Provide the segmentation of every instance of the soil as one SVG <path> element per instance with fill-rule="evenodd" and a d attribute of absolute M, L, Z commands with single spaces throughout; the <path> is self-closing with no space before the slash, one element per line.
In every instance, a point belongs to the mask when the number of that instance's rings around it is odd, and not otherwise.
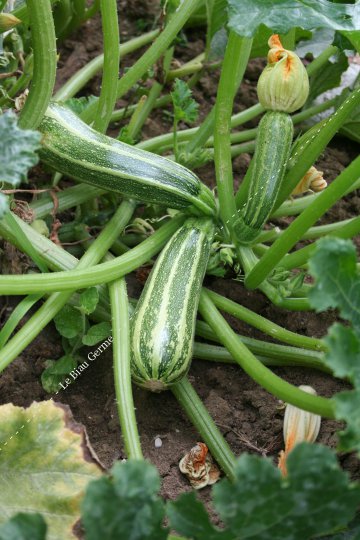
<path fill-rule="evenodd" d="M 283 414 L 276 399 L 263 390 L 236 366 L 226 365 L 194 360 L 190 372 L 190 379 L 215 421 L 236 455 L 246 452 L 262 454 L 276 460 L 278 452 L 283 448 L 282 434 Z M 162 495 L 171 499 L 192 488 L 178 470 L 178 461 L 197 441 L 199 436 L 182 412 L 171 392 L 152 394 L 134 386 L 136 411 L 144 455 L 157 466 L 162 477 Z M 111 351 L 107 350 L 77 380 L 59 395 L 59 400 L 70 406 L 76 421 L 84 424 L 94 449 L 105 466 L 109 467 L 117 460 L 125 457 L 117 416 L 113 380 Z M 62 356 L 60 339 L 53 326 L 49 325 L 5 372 L 0 379 L 0 403 L 12 402 L 24 407 L 35 401 L 50 399 L 39 383 L 45 360 Z M 207 285 L 214 290 L 244 305 L 291 330 L 309 336 L 322 337 L 336 318 L 336 313 L 286 312 L 275 307 L 260 293 L 247 291 L 239 282 L 229 279 L 207 279 Z M 61 45 L 58 75 L 58 86 L 65 82 L 72 74 L 102 50 L 100 17 L 96 17 Z M 308 384 L 314 387 L 320 395 L 329 396 L 345 388 L 346 384 L 320 372 L 298 368 L 276 368 L 276 373 L 295 385 Z M 327 180 L 331 181 L 358 153 L 358 147 L 347 139 L 335 138 L 318 163 L 318 168 L 325 171 Z M 122 42 L 139 33 L 139 19 L 152 22 L 155 9 L 152 2 L 120 0 Z M 256 103 L 256 81 L 263 62 L 256 60 L 250 63 L 236 101 L 236 112 Z M 213 71 L 202 77 L 194 93 L 201 110 L 200 118 L 204 117 L 214 103 L 219 72 Z M 335 205 L 320 222 L 325 223 L 358 215 L 360 207 L 359 191 Z M 186 34 L 188 43 L 177 47 L 176 57 L 184 62 L 204 50 L 203 34 L 197 30 L 188 30 Z M 171 127 L 161 111 L 155 111 L 144 128 L 145 138 L 156 135 Z M 318 442 L 335 447 L 339 423 L 323 419 Z M 358 463 L 353 455 L 340 455 L 339 460 L 354 478 L 360 478 Z M 235 181 L 239 183 L 245 172 L 251 156 L 244 154 L 234 160 Z M 227 317 L 235 330 L 247 336 L 268 339 L 255 330 L 232 318 Z M 210 186 L 214 186 L 214 168 L 212 164 L 198 170 L 199 176 Z M 130 295 L 140 294 L 141 284 L 133 277 L 129 277 Z M 85 94 L 98 93 L 100 80 L 97 76 L 85 89 Z M 210 488 L 205 488 L 198 495 L 208 504 L 210 500 Z M 138 54 L 124 58 L 122 69 L 134 62 Z M 162 446 L 156 449 L 154 440 L 161 437 Z M 84 349 L 84 358 L 94 348 Z M 254 127 L 251 122 L 244 127 Z"/>

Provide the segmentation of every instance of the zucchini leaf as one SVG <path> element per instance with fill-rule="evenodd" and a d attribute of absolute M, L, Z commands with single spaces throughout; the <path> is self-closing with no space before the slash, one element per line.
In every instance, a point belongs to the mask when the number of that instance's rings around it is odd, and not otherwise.
<path fill-rule="evenodd" d="M 39 514 L 31 514 L 19 513 L 1 526 L 0 527 L 0 540 L 46 540 L 47 525 L 43 517 Z"/>
<path fill-rule="evenodd" d="M 335 55 L 334 61 L 327 61 L 320 71 L 317 71 L 310 79 L 310 90 L 308 99 L 308 103 L 311 103 L 318 96 L 331 89 L 339 86 L 341 82 L 342 74 L 347 70 L 349 63 L 347 58 L 344 52 L 340 52 Z"/>
<path fill-rule="evenodd" d="M 337 308 L 341 317 L 352 324 L 346 327 L 336 323 L 332 326 L 324 340 L 328 348 L 323 361 L 334 371 L 336 376 L 347 379 L 354 384 L 354 390 L 339 393 L 334 398 L 337 419 L 346 421 L 347 425 L 346 429 L 339 434 L 340 441 L 339 446 L 340 450 L 347 451 L 355 450 L 360 454 L 360 418 L 358 412 L 360 408 L 360 275 L 356 265 L 356 251 L 352 241 L 334 238 L 325 238 L 317 242 L 317 248 L 310 261 L 310 271 L 315 280 L 315 284 L 309 294 L 310 304 L 318 311 L 323 311 L 329 308 Z"/>
<path fill-rule="evenodd" d="M 111 334 L 111 324 L 106 321 L 99 323 L 94 325 L 90 327 L 86 334 L 82 338 L 82 343 L 88 346 L 92 346 L 108 338 Z"/>
<path fill-rule="evenodd" d="M 36 131 L 20 129 L 17 124 L 17 116 L 11 111 L 9 111 L 0 116 L 0 138 L 2 145 L 0 156 L 0 187 L 3 188 L 6 183 L 12 188 L 16 188 L 21 182 L 26 181 L 28 170 L 39 162 L 39 158 L 36 152 L 40 147 L 41 134 Z M 0 220 L 8 209 L 7 197 L 0 193 Z"/>
<path fill-rule="evenodd" d="M 102 474 L 100 468 L 94 461 L 86 444 L 84 428 L 74 422 L 68 407 L 57 406 L 53 400 L 33 404 L 26 409 L 9 404 L 0 407 L 0 481 L 2 488 L 0 492 L 0 525 L 20 511 L 27 513 L 36 511 L 42 515 L 47 523 L 49 540 L 68 540 L 76 537 L 72 529 L 80 516 L 80 502 L 88 482 Z M 37 537 L 29 535 L 27 539 Z"/>
<path fill-rule="evenodd" d="M 86 540 L 111 540 L 125 538 L 129 540 L 163 540 L 167 538 L 168 531 L 161 526 L 164 516 L 164 505 L 158 494 L 160 487 L 160 479 L 156 469 L 151 463 L 135 460 L 130 460 L 123 463 L 116 463 L 111 470 L 111 477 L 104 477 L 89 484 L 82 505 L 82 520 L 84 525 Z"/>
<path fill-rule="evenodd" d="M 240 35 L 250 37 L 254 35 L 261 22 L 277 33 L 287 33 L 292 27 L 300 26 L 307 31 L 317 28 L 331 28 L 335 30 L 355 31 L 359 28 L 360 20 L 360 4 L 341 4 L 333 3 L 327 0 L 276 0 L 276 3 L 272 0 L 227 0 L 229 9 L 229 27 Z"/>
<path fill-rule="evenodd" d="M 340 129 L 340 133 L 345 136 L 359 143 L 360 143 L 360 106 L 358 106 L 347 120 Z M 336 108 L 340 107 L 343 102 L 347 98 L 351 91 L 350 89 L 345 89 L 340 95 L 337 100 Z M 360 74 L 353 85 L 352 90 L 360 88 Z"/>
<path fill-rule="evenodd" d="M 171 92 L 171 96 L 173 104 L 174 112 L 174 118 L 176 123 L 182 121 L 187 123 L 191 123 L 197 120 L 198 114 L 198 110 L 199 106 L 197 102 L 192 98 L 192 92 L 189 88 L 186 82 L 185 82 L 180 79 L 175 79 L 173 89 Z"/>
<path fill-rule="evenodd" d="M 351 484 L 346 473 L 338 466 L 335 454 L 327 447 L 303 443 L 296 446 L 288 457 L 288 476 L 283 478 L 280 472 L 269 459 L 244 454 L 237 460 L 234 482 L 224 479 L 213 487 L 214 506 L 226 528 L 220 532 L 211 524 L 202 504 L 191 494 L 182 495 L 177 501 L 168 503 L 168 514 L 171 526 L 179 533 L 197 540 L 225 540 L 239 538 L 261 538 L 261 540 L 302 540 L 344 527 L 353 519 L 360 500 L 360 486 Z"/>

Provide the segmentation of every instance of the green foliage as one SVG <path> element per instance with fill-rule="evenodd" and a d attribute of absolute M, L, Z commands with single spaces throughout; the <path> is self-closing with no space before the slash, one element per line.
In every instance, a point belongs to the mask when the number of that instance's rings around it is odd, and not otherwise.
<path fill-rule="evenodd" d="M 287 33 L 292 27 L 300 26 L 304 29 L 311 30 L 317 28 L 331 28 L 335 30 L 348 30 L 353 31 L 359 28 L 360 13 L 357 5 L 347 4 L 336 4 L 327 0 L 306 0 L 306 2 L 299 0 L 259 0 L 227 0 L 229 8 L 229 27 L 240 35 L 245 36 L 253 36 L 261 22 L 276 33 Z"/>
<path fill-rule="evenodd" d="M 77 98 L 71 98 L 65 101 L 65 103 L 73 112 L 79 116 L 94 102 L 97 101 L 97 97 L 92 95 L 88 96 L 84 96 Z"/>
<path fill-rule="evenodd" d="M 238 538 L 261 538 L 261 540 L 303 540 L 344 526 L 353 519 L 360 500 L 360 487 L 351 484 L 346 474 L 339 468 L 334 453 L 326 447 L 304 443 L 297 446 L 290 454 L 288 460 L 288 475 L 285 479 L 269 460 L 244 454 L 239 458 L 236 466 L 234 483 L 224 479 L 213 487 L 214 506 L 226 526 L 225 531 L 219 531 L 211 525 L 202 503 L 195 501 L 193 494 L 182 495 L 178 501 L 168 503 L 168 512 L 171 526 L 178 532 L 195 540 L 234 540 Z"/>
<path fill-rule="evenodd" d="M 111 478 L 104 477 L 89 484 L 82 506 L 82 518 L 85 530 L 85 540 L 113 540 L 117 538 L 125 538 L 129 540 L 165 540 L 168 532 L 162 526 L 162 521 L 164 517 L 164 505 L 158 494 L 160 487 L 160 480 L 156 468 L 147 462 L 129 460 L 125 463 L 116 463 L 111 471 Z"/>
<path fill-rule="evenodd" d="M 77 367 L 78 363 L 77 359 L 70 355 L 65 355 L 56 361 L 50 360 L 46 360 L 46 368 L 43 372 L 41 376 L 41 381 L 42 385 L 46 392 L 51 393 L 55 393 L 61 389 L 60 385 L 65 379 L 69 374 L 69 373 Z"/>
<path fill-rule="evenodd" d="M 360 280 L 356 265 L 357 258 L 355 248 L 350 240 L 346 240 L 334 238 L 324 238 L 317 242 L 317 248 L 315 253 L 310 260 L 310 269 L 311 273 L 316 279 L 316 283 L 309 296 L 313 306 L 318 311 L 323 311 L 329 308 L 338 308 L 341 317 L 351 322 L 356 333 L 360 335 Z"/>
<path fill-rule="evenodd" d="M 56 405 L 51 399 L 40 403 L 34 403 L 26 409 L 9 404 L 0 407 L 0 439 L 1 443 L 0 462 L 0 481 L 2 488 L 0 495 L 0 525 L 9 530 L 9 524 L 2 525 L 19 512 L 33 512 L 35 508 L 43 517 L 47 523 L 49 539 L 62 540 L 74 538 L 72 531 L 73 527 L 80 516 L 80 501 L 90 480 L 98 478 L 101 472 L 97 464 L 92 460 L 90 452 L 86 445 L 83 430 L 75 424 L 68 409 Z M 18 540 L 34 540 L 41 537 L 39 531 L 39 518 L 26 519 L 19 517 L 10 527 L 30 531 L 32 526 L 35 534 L 13 536 Z M 6 536 L 6 540 L 12 537 Z"/>
<path fill-rule="evenodd" d="M 47 360 L 46 367 L 41 377 L 42 386 L 47 392 L 52 393 L 58 391 L 66 378 L 83 360 L 79 353 L 80 348 L 84 345 L 92 346 L 108 337 L 111 333 L 111 326 L 108 322 L 104 322 L 90 326 L 87 316 L 94 312 L 99 301 L 99 294 L 96 287 L 92 287 L 87 289 L 79 295 L 79 300 L 77 306 L 66 304 L 59 312 L 54 319 L 56 329 L 63 338 L 63 347 L 66 354 L 58 360 Z"/>
<path fill-rule="evenodd" d="M 39 158 L 36 152 L 39 149 L 41 136 L 38 132 L 30 130 L 23 130 L 18 127 L 17 122 L 17 116 L 11 111 L 9 111 L 0 116 L 0 136 L 1 142 L 0 165 L 0 185 L 7 184 L 14 188 L 27 179 L 27 174 L 29 169 L 38 163 Z M 0 220 L 8 209 L 7 199 L 4 195 L 0 194 Z"/>
<path fill-rule="evenodd" d="M 340 85 L 342 75 L 347 69 L 349 65 L 347 57 L 344 52 L 340 52 L 335 56 L 335 60 L 329 61 L 323 66 L 321 70 L 316 72 L 315 75 L 310 78 L 310 89 L 308 103 L 310 103 L 319 95 L 327 91 Z"/>
<path fill-rule="evenodd" d="M 341 134 L 346 136 L 351 139 L 359 143 L 360 143 L 360 106 L 358 106 L 351 115 L 346 121 L 341 128 Z M 349 95 L 351 92 L 351 90 L 347 88 L 341 94 L 338 98 L 336 104 L 336 108 L 339 108 Z M 358 75 L 352 89 L 355 90 L 360 88 L 360 75 Z"/>
<path fill-rule="evenodd" d="M 334 238 L 325 238 L 317 242 L 317 248 L 310 261 L 310 271 L 316 281 L 309 295 L 310 304 L 318 311 L 323 311 L 329 308 L 338 308 L 341 317 L 351 323 L 351 327 L 345 327 L 337 323 L 332 326 L 324 340 L 328 348 L 324 361 L 334 372 L 336 376 L 350 380 L 354 386 L 354 390 L 339 393 L 333 398 L 336 406 L 336 417 L 347 422 L 347 429 L 340 433 L 340 449 L 347 451 L 356 449 L 360 454 L 360 419 L 358 413 L 360 402 L 360 276 L 356 264 L 356 251 L 352 241 Z"/>
<path fill-rule="evenodd" d="M 99 295 L 98 291 L 96 287 L 90 287 L 83 292 L 80 296 L 80 306 L 82 311 L 87 315 L 93 313 L 96 308 L 99 301 Z"/>
<path fill-rule="evenodd" d="M 82 337 L 82 342 L 84 345 L 91 346 L 96 344 L 106 339 L 111 333 L 111 324 L 107 322 L 102 322 L 95 325 L 91 326 L 87 333 Z"/>
<path fill-rule="evenodd" d="M 54 319 L 55 326 L 60 335 L 68 339 L 76 337 L 82 331 L 83 327 L 83 319 L 82 315 L 80 311 L 74 307 L 70 305 L 65 305 L 59 312 Z"/>
<path fill-rule="evenodd" d="M 41 514 L 35 514 L 19 513 L 1 526 L 0 527 L 0 540 L 46 540 L 46 536 L 47 526 L 45 521 Z"/>
<path fill-rule="evenodd" d="M 189 123 L 196 122 L 198 115 L 198 105 L 196 101 L 191 97 L 192 93 L 187 84 L 183 81 L 179 79 L 175 79 L 173 90 L 171 94 L 174 110 L 174 118 L 176 123 L 183 121 Z"/>

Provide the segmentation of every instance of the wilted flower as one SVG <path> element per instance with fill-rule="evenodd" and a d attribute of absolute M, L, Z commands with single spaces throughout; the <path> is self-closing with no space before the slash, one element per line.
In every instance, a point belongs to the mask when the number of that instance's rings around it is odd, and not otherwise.
<path fill-rule="evenodd" d="M 290 113 L 302 107 L 308 98 L 309 90 L 309 79 L 305 68 L 299 57 L 292 51 L 284 49 L 278 35 L 276 34 L 271 36 L 268 42 L 270 49 L 268 55 L 268 64 L 263 71 L 259 79 L 257 87 L 257 91 L 260 103 L 266 109 L 281 111 Z"/>
<path fill-rule="evenodd" d="M 0 33 L 2 33 L 7 31 L 13 28 L 21 22 L 18 18 L 13 15 L 9 13 L 0 13 Z"/>
<path fill-rule="evenodd" d="M 308 191 L 319 192 L 323 190 L 327 187 L 327 183 L 323 176 L 323 172 L 319 171 L 314 167 L 312 166 L 304 176 L 299 183 L 295 188 L 292 193 L 292 195 L 298 195 L 304 193 Z"/>
<path fill-rule="evenodd" d="M 287 472 L 286 460 L 288 455 L 294 447 L 297 444 L 301 442 L 315 442 L 320 429 L 321 417 L 318 415 L 305 411 L 290 404 L 287 404 L 285 409 L 283 433 L 284 434 L 285 450 L 280 452 L 278 466 L 284 476 L 286 476 Z M 305 392 L 316 395 L 316 391 L 310 386 L 301 385 L 299 388 Z"/>
<path fill-rule="evenodd" d="M 179 468 L 182 473 L 186 475 L 189 480 L 191 485 L 196 489 L 200 489 L 215 483 L 220 478 L 220 472 L 217 466 L 208 452 L 208 447 L 203 443 L 199 442 L 179 461 Z"/>

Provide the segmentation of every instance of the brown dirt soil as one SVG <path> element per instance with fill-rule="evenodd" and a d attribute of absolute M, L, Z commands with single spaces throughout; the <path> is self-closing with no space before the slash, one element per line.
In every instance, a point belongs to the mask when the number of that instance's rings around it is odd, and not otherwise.
<path fill-rule="evenodd" d="M 194 360 L 190 372 L 190 379 L 236 455 L 246 451 L 267 455 L 275 460 L 282 447 L 282 412 L 277 409 L 278 401 L 252 381 L 239 367 Z M 187 481 L 178 470 L 179 459 L 197 442 L 199 436 L 184 415 L 171 392 L 152 394 L 134 386 L 136 412 L 145 456 L 157 466 L 163 479 L 162 494 L 167 498 L 174 498 L 180 493 L 191 489 Z M 117 460 L 125 457 L 117 416 L 114 390 L 111 351 L 106 351 L 69 387 L 58 395 L 59 400 L 71 407 L 75 420 L 85 425 L 91 442 L 101 461 L 109 467 Z M 49 325 L 41 334 L 4 373 L 0 379 L 0 403 L 12 402 L 17 405 L 26 406 L 32 402 L 50 398 L 41 387 L 40 376 L 47 358 L 60 358 L 62 352 L 60 340 L 53 326 Z M 291 330 L 310 336 L 322 337 L 337 317 L 334 313 L 317 314 L 305 312 L 288 312 L 275 307 L 260 293 L 247 291 L 241 284 L 230 279 L 207 279 L 208 286 Z M 58 75 L 58 86 L 78 69 L 102 50 L 100 18 L 96 17 L 62 45 Z M 330 396 L 344 388 L 345 384 L 321 373 L 299 368 L 278 368 L 273 371 L 295 385 L 311 384 L 321 396 Z M 319 168 L 325 171 L 327 179 L 331 180 L 358 154 L 358 147 L 344 139 L 335 139 L 319 162 Z M 127 1 L 121 0 L 119 4 L 127 19 L 121 18 L 122 40 L 136 34 L 136 20 L 140 17 L 151 20 L 147 7 L 149 2 Z M 236 101 L 236 111 L 256 103 L 255 83 L 263 62 L 252 61 L 247 71 Z M 215 100 L 219 71 L 214 71 L 202 78 L 194 94 L 200 105 L 202 119 Z M 358 215 L 360 208 L 360 192 L 338 203 L 320 222 L 325 223 Z M 177 56 L 185 62 L 203 49 L 203 35 L 194 29 L 186 32 L 189 42 L 187 46 L 178 47 Z M 318 441 L 336 447 L 336 434 L 339 424 L 333 421 L 323 420 Z M 162 113 L 156 110 L 145 126 L 144 135 L 148 137 L 163 133 L 166 126 Z M 340 461 L 355 479 L 360 477 L 357 460 L 351 455 L 339 455 Z M 243 177 L 250 158 L 247 154 L 234 160 L 234 173 L 237 183 Z M 245 335 L 266 339 L 263 335 L 228 316 L 234 329 Z M 214 168 L 212 163 L 198 171 L 201 178 L 209 185 L 214 186 Z M 142 286 L 133 278 L 129 278 L 130 295 L 138 294 Z M 86 89 L 86 93 L 98 93 L 100 79 L 96 77 Z M 205 488 L 199 495 L 208 504 L 210 500 L 210 488 Z M 162 438 L 162 448 L 155 448 L 155 437 Z M 131 65 L 135 57 L 127 57 L 124 65 Z M 95 347 L 83 350 L 85 355 Z"/>

